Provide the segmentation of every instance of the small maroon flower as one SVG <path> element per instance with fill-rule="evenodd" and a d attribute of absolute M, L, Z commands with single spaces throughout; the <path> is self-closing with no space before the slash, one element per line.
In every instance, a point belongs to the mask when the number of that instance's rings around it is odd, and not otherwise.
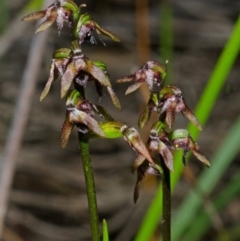
<path fill-rule="evenodd" d="M 93 104 L 89 101 L 82 98 L 81 93 L 76 90 L 74 90 L 69 93 L 66 103 L 66 108 L 67 108 L 65 121 L 64 121 L 62 129 L 61 142 L 63 149 L 67 145 L 69 137 L 74 126 L 78 127 L 78 131 L 84 134 L 85 134 L 90 130 L 97 134 L 97 135 L 101 137 L 105 137 L 105 135 L 103 131 L 96 120 L 93 117 L 95 116 L 104 117 L 99 110 L 98 107 Z"/>
<path fill-rule="evenodd" d="M 158 152 L 161 156 L 162 157 L 165 164 L 169 170 L 173 172 L 174 171 L 173 164 L 173 156 L 171 150 L 174 150 L 174 147 L 172 143 L 169 139 L 168 137 L 168 133 L 165 130 L 165 126 L 162 122 L 158 121 L 152 126 L 150 133 L 150 136 L 148 141 L 147 146 L 149 150 Z"/>
<path fill-rule="evenodd" d="M 148 86 L 150 91 L 152 92 L 154 84 L 155 86 L 156 84 L 159 91 L 162 87 L 166 76 L 166 67 L 154 61 L 149 61 L 138 70 L 135 73 L 117 80 L 117 83 L 129 82 L 135 79 L 136 82 L 133 85 L 129 86 L 125 94 L 129 94 L 133 92 L 137 89 L 145 82 L 146 82 Z"/>
<path fill-rule="evenodd" d="M 192 151 L 195 157 L 205 165 L 209 167 L 210 167 L 210 164 L 206 157 L 200 152 L 200 148 L 198 144 L 195 142 L 194 141 L 187 130 L 183 129 L 178 129 L 171 132 L 171 140 L 176 150 L 183 150 L 183 162 L 185 165 L 186 161 L 186 156 L 189 151 Z"/>
<path fill-rule="evenodd" d="M 150 96 L 147 106 L 144 111 L 141 115 L 139 121 L 139 127 L 143 127 L 149 120 L 152 111 L 159 113 L 161 115 L 165 113 L 165 120 L 170 129 L 171 129 L 174 123 L 175 119 L 175 115 L 180 112 L 200 130 L 202 130 L 201 124 L 200 123 L 197 118 L 193 113 L 188 107 L 185 102 L 180 89 L 175 86 L 166 86 L 159 91 L 161 92 L 153 92 Z"/>
<path fill-rule="evenodd" d="M 52 4 L 44 10 L 39 11 L 28 15 L 22 18 L 22 21 L 27 21 L 36 20 L 45 17 L 46 19 L 43 23 L 42 22 L 36 31 L 36 33 L 37 33 L 45 30 L 52 25 L 55 21 L 57 22 L 58 30 L 61 31 L 65 22 L 67 22 L 71 28 L 73 24 L 73 18 L 80 13 L 78 7 L 73 1 L 69 0 L 59 0 Z M 80 6 L 84 7 L 86 5 L 84 4 Z"/>
<path fill-rule="evenodd" d="M 120 42 L 119 38 L 114 34 L 107 30 L 103 28 L 96 22 L 92 19 L 88 13 L 83 13 L 85 14 L 81 14 L 78 20 L 76 27 L 74 31 L 74 37 L 77 39 L 79 39 L 79 44 L 81 44 L 85 41 L 89 41 L 92 44 L 96 44 L 97 42 L 95 38 L 94 33 L 96 33 L 100 39 L 101 41 L 100 34 L 101 34 L 111 38 L 113 41 Z M 105 45 L 103 41 L 101 42 Z"/>

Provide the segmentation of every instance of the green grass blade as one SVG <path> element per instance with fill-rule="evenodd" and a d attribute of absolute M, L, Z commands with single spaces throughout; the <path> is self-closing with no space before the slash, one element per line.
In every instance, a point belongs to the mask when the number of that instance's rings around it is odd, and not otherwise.
<path fill-rule="evenodd" d="M 105 219 L 103 219 L 103 241 L 109 241 L 108 228 L 107 223 Z"/>
<path fill-rule="evenodd" d="M 210 227 L 212 223 L 207 213 L 206 213 L 199 209 L 197 217 L 188 228 L 187 232 L 184 233 L 186 234 L 182 239 L 182 240 L 187 241 L 192 241 L 192 240 L 196 241 L 201 240 L 202 237 L 205 233 Z M 240 180 L 240 172 L 235 176 L 234 176 L 230 182 L 226 185 L 221 193 L 215 198 L 214 199 L 213 203 L 216 209 L 216 210 L 220 210 L 224 208 L 227 204 L 240 194 L 240 184 L 239 186 Z"/>
<path fill-rule="evenodd" d="M 227 168 L 233 160 L 239 150 L 240 136 L 240 115 L 236 122 L 229 132 L 226 138 L 219 148 L 218 150 L 212 159 L 211 164 L 211 168 L 205 170 L 202 174 L 198 180 L 198 185 L 203 192 L 207 195 L 211 192 L 217 183 L 220 179 L 224 172 L 226 172 Z M 180 240 L 180 238 L 183 233 L 188 226 L 193 220 L 197 219 L 196 214 L 198 208 L 202 205 L 201 201 L 201 197 L 200 197 L 192 190 L 181 206 L 172 224 L 173 233 L 172 240 Z"/>
<path fill-rule="evenodd" d="M 154 231 L 156 227 L 159 222 L 159 219 L 162 214 L 162 189 L 160 186 L 159 188 L 143 220 L 141 225 L 135 238 L 135 241 L 144 241 L 149 240 Z"/>

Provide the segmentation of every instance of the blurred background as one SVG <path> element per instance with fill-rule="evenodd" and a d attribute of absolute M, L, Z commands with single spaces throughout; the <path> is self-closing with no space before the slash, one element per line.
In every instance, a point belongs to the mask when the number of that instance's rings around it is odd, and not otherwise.
<path fill-rule="evenodd" d="M 61 47 L 68 47 L 71 39 L 67 25 L 59 35 L 55 24 L 51 27 L 41 44 L 34 38 L 44 33 L 34 35 L 37 22 L 21 22 L 21 18 L 28 13 L 39 10 L 43 1 L 11 0 L 0 0 L 1 19 L 0 24 L 0 160 L 0 195 L 4 197 L 0 202 L 0 223 L 3 227 L 1 241 L 62 241 L 91 240 L 84 180 L 78 145 L 76 130 L 72 133 L 67 147 L 63 150 L 60 145 L 60 133 L 65 114 L 65 103 L 60 98 L 59 82 L 54 83 L 47 97 L 40 103 L 39 98 L 47 80 L 53 51 Z M 99 40 L 97 45 L 83 44 L 83 51 L 92 61 L 100 60 L 106 63 L 113 86 L 121 102 L 123 110 L 120 112 L 114 108 L 106 91 L 101 103 L 115 119 L 136 127 L 138 118 L 148 99 L 148 90 L 144 87 L 125 98 L 124 94 L 128 84 L 116 85 L 115 81 L 119 78 L 132 73 L 150 59 L 164 64 L 168 59 L 168 83 L 180 87 L 187 104 L 193 110 L 197 105 L 214 69 L 221 53 L 232 32 L 239 15 L 240 2 L 235 0 L 187 0 L 183 1 L 129 0 L 88 0 L 74 2 L 78 4 L 87 3 L 82 12 L 87 12 L 104 28 L 114 33 L 122 40 L 120 44 L 103 37 L 106 47 Z M 216 153 L 226 148 L 227 161 L 224 160 L 220 171 L 214 163 L 209 170 L 217 170 L 212 174 L 207 174 L 205 168 L 192 156 L 173 192 L 173 240 L 240 240 L 240 176 L 239 157 L 240 135 L 234 136 L 240 129 L 237 119 L 240 113 L 240 60 L 237 52 L 228 52 L 228 55 L 236 55 L 230 67 L 230 73 L 224 78 L 221 88 L 217 86 L 218 92 L 216 100 L 209 100 L 208 104 L 213 106 L 198 141 L 202 151 L 210 161 L 220 158 Z M 158 189 L 161 178 L 147 177 L 142 185 L 138 204 L 133 204 L 133 191 L 137 176 L 131 173 L 131 166 L 136 155 L 122 139 L 116 140 L 91 140 L 91 152 L 97 192 L 100 220 L 105 218 L 108 223 L 111 240 L 116 241 L 140 240 L 138 236 L 143 220 Z M 193 211 L 194 215 L 187 220 L 183 220 L 189 209 L 183 209 L 190 197 L 188 193 L 197 194 L 199 202 Z M 31 91 L 23 95 L 30 98 L 19 111 L 15 108 L 20 105 L 19 94 L 22 90 L 32 84 Z M 146 240 L 160 240 L 160 228 L 161 222 L 159 218 L 152 233 Z M 88 84 L 87 97 L 94 102 L 99 102 L 93 84 Z M 180 114 L 176 121 L 176 127 L 185 128 L 188 123 Z M 143 139 L 147 139 L 149 127 L 145 127 L 141 132 Z M 197 179 L 208 180 L 207 185 L 199 187 Z M 36 80 L 26 84 L 26 80 L 29 76 Z M 4 188 L 4 180 L 8 180 L 11 185 Z M 185 226 L 179 231 L 175 231 L 185 221 Z M 46 1 L 42 4 L 50 5 L 53 1 Z M 19 128 L 14 128 L 14 124 L 20 124 Z M 211 190 L 204 190 L 207 186 L 211 186 Z M 13 129 L 19 133 L 14 136 Z M 25 121 L 21 121 L 21 116 L 25 117 Z M 20 117 L 15 117 L 18 112 Z M 213 84 L 213 96 L 215 88 Z M 29 107 L 29 111 L 23 109 Z"/>

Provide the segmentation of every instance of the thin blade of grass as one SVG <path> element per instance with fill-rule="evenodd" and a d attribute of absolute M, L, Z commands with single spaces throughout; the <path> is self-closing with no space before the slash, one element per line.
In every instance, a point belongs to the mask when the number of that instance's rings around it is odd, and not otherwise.
<path fill-rule="evenodd" d="M 191 223 L 193 224 L 188 227 L 188 231 L 184 233 L 186 234 L 182 239 L 182 240 L 187 241 L 192 241 L 192 240 L 196 241 L 201 240 L 202 237 L 210 227 L 211 225 L 211 221 L 207 213 L 203 212 L 201 211 L 203 210 L 198 210 L 198 217 Z M 214 199 L 213 203 L 217 210 L 221 210 L 231 201 L 236 197 L 239 195 L 240 189 L 240 172 L 237 172 L 239 173 L 232 178 L 232 179 L 220 194 L 215 198 Z M 219 236 L 219 240 L 223 240 L 224 236 L 226 240 L 233 240 L 228 238 L 226 233 L 222 233 L 223 238 L 222 239 Z"/>
<path fill-rule="evenodd" d="M 108 230 L 108 228 L 107 223 L 105 219 L 103 219 L 103 241 L 109 241 Z"/>
<path fill-rule="evenodd" d="M 206 169 L 202 174 L 198 180 L 197 186 L 207 195 L 211 192 L 221 177 L 233 160 L 235 156 L 239 151 L 240 135 L 240 115 L 236 122 L 229 132 L 226 138 L 217 151 L 213 157 L 211 163 L 212 168 Z M 192 190 L 186 198 L 184 202 L 181 206 L 172 224 L 173 233 L 172 240 L 180 240 L 183 233 L 188 226 L 192 221 L 199 217 L 195 217 L 198 209 L 201 205 L 201 198 Z"/>

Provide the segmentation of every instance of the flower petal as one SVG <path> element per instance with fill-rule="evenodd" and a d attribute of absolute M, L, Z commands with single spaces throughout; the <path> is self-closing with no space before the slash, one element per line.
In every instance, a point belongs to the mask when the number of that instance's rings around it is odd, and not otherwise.
<path fill-rule="evenodd" d="M 28 21 L 37 20 L 44 17 L 46 14 L 47 10 L 46 9 L 41 11 L 40 11 L 29 14 L 25 16 L 20 20 L 22 21 Z"/>
<path fill-rule="evenodd" d="M 77 70 L 74 62 L 71 62 L 67 67 L 67 68 L 64 74 L 61 79 L 61 98 L 63 98 L 66 94 L 70 87 L 72 83 L 74 78 L 75 78 L 78 73 L 78 71 Z M 83 64 L 84 66 L 84 61 Z"/>
<path fill-rule="evenodd" d="M 133 74 L 128 76 L 127 76 L 117 80 L 116 83 L 130 82 L 131 81 L 135 78 L 135 75 Z"/>
<path fill-rule="evenodd" d="M 107 87 L 108 92 L 111 98 L 114 105 L 117 109 L 121 110 L 121 105 L 119 100 L 117 96 L 111 87 Z"/>
<path fill-rule="evenodd" d="M 160 140 L 159 145 L 159 152 L 161 155 L 167 168 L 171 171 L 173 172 L 174 171 L 173 164 L 173 156 L 171 152 L 167 146 L 162 142 Z"/>
<path fill-rule="evenodd" d="M 170 106 L 169 108 L 166 112 L 166 119 L 165 119 L 167 124 L 169 128 L 170 129 L 171 129 L 174 123 L 175 119 L 175 115 L 174 108 L 173 110 Z"/>
<path fill-rule="evenodd" d="M 126 127 L 123 128 L 123 132 L 122 130 L 125 139 L 128 143 L 137 153 L 143 155 L 152 165 L 156 165 L 155 164 L 150 155 L 146 147 L 139 134 L 135 128 L 126 126 Z"/>
<path fill-rule="evenodd" d="M 208 167 L 210 167 L 210 163 L 204 155 L 199 151 L 195 149 L 192 149 L 193 154 L 197 157 L 198 160 L 202 162 L 202 163 Z"/>
<path fill-rule="evenodd" d="M 129 86 L 127 90 L 126 91 L 125 95 L 127 95 L 133 92 L 139 88 L 143 83 L 144 82 L 137 82 L 133 84 L 134 85 Z"/>
<path fill-rule="evenodd" d="M 144 161 L 145 160 L 146 160 L 145 156 L 144 156 L 141 154 L 139 154 L 135 160 L 133 166 L 132 167 L 132 171 L 134 174 L 135 170 L 137 170 L 140 165 L 141 167 L 141 165 Z"/>
<path fill-rule="evenodd" d="M 86 65 L 84 66 L 84 70 L 90 74 L 98 81 L 104 86 L 109 87 L 111 87 L 111 82 L 110 84 L 109 77 L 108 78 L 107 74 L 105 74 L 103 70 L 94 64 L 93 62 L 86 58 L 85 61 Z"/>
<path fill-rule="evenodd" d="M 120 42 L 120 40 L 116 35 L 111 32 L 107 30 L 102 28 L 101 26 L 100 28 L 100 25 L 94 21 L 93 20 L 95 27 L 95 29 L 98 34 L 102 34 L 106 36 L 111 38 L 113 41 Z"/>
<path fill-rule="evenodd" d="M 141 128 L 145 126 L 148 122 L 150 118 L 151 113 L 151 109 L 149 105 L 147 105 L 145 109 L 141 115 L 138 122 L 138 127 Z"/>
<path fill-rule="evenodd" d="M 68 117 L 69 113 L 67 113 L 67 116 L 64 122 L 62 127 L 61 138 L 61 144 L 62 148 L 65 148 L 68 142 L 69 138 L 69 137 L 74 126 L 74 124 L 69 121 Z"/>
<path fill-rule="evenodd" d="M 114 121 L 113 117 L 109 114 L 105 108 L 99 105 L 95 105 L 95 106 L 97 110 L 105 119 L 105 120 L 110 121 Z"/>
<path fill-rule="evenodd" d="M 182 111 L 183 115 L 190 121 L 201 131 L 202 129 L 202 127 L 198 119 L 197 118 L 189 108 L 185 105 L 185 107 Z"/>
<path fill-rule="evenodd" d="M 53 24 L 57 17 L 57 9 L 53 9 L 55 10 L 52 10 L 50 16 L 48 16 L 46 20 L 42 23 L 40 24 L 35 33 L 41 32 L 45 30 Z"/>
<path fill-rule="evenodd" d="M 45 98 L 49 91 L 52 83 L 56 78 L 57 80 L 57 76 L 55 79 L 54 77 L 55 63 L 55 59 L 53 59 L 50 67 L 50 72 L 49 77 L 44 89 L 41 94 L 40 98 L 40 102 L 41 101 Z"/>

